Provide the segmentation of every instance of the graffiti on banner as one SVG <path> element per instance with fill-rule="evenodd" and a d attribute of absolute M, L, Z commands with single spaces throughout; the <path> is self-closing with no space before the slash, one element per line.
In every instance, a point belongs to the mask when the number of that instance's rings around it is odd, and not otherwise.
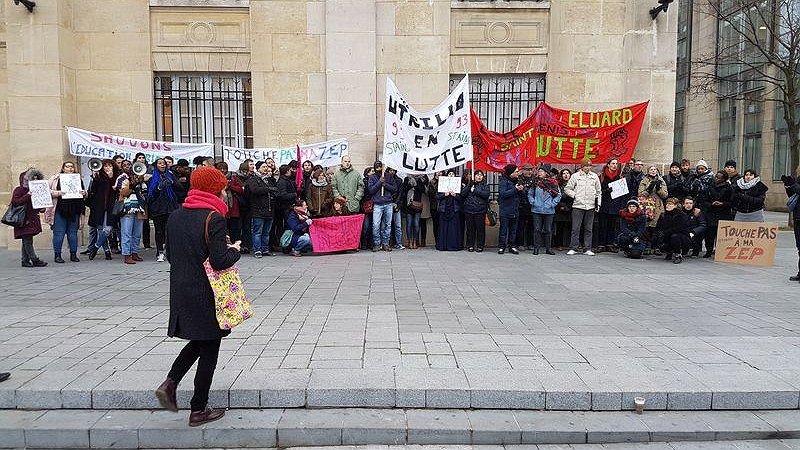
<path fill-rule="evenodd" d="M 639 138 L 649 101 L 613 110 L 594 112 L 573 111 L 555 108 L 542 102 L 518 127 L 506 134 L 490 130 L 483 124 L 475 112 L 471 111 L 472 140 L 475 157 L 475 169 L 501 171 L 508 164 L 520 165 L 526 163 L 536 164 L 542 162 L 566 164 L 578 164 L 586 157 L 594 162 L 605 162 L 613 157 L 625 162 L 631 159 Z"/>
<path fill-rule="evenodd" d="M 470 120 L 470 106 L 468 84 L 468 77 L 466 76 L 439 106 L 428 112 L 419 112 L 410 106 L 390 78 L 387 78 L 387 93 L 385 110 L 383 164 L 408 174 L 425 174 L 460 166 L 473 159 Z"/>
<path fill-rule="evenodd" d="M 91 158 L 110 159 L 117 155 L 122 155 L 125 159 L 133 161 L 136 154 L 142 152 L 149 163 L 154 162 L 157 158 L 170 156 L 176 161 L 180 159 L 186 159 L 191 162 L 195 157 L 202 156 L 214 157 L 214 145 L 207 143 L 182 143 L 154 141 L 117 136 L 74 128 L 68 126 L 68 136 L 70 153 L 75 156 Z"/>
<path fill-rule="evenodd" d="M 715 261 L 746 265 L 770 267 L 774 265 L 778 232 L 778 225 L 773 223 L 725 221 L 719 220 L 715 250 Z"/>
<path fill-rule="evenodd" d="M 291 161 L 297 159 L 297 147 L 285 148 L 257 148 L 251 149 L 223 146 L 223 158 L 231 170 L 235 170 L 243 162 L 248 159 L 257 162 L 272 158 L 277 166 L 287 164 Z M 341 158 L 349 153 L 349 142 L 343 138 L 319 143 L 300 146 L 301 160 L 310 161 L 315 165 L 320 165 L 324 167 L 330 167 L 340 164 Z"/>
<path fill-rule="evenodd" d="M 358 249 L 360 241 L 361 232 L 364 218 L 364 214 L 355 214 L 355 215 L 320 218 L 314 218 L 309 230 L 313 248 L 315 253 L 325 253 Z"/>

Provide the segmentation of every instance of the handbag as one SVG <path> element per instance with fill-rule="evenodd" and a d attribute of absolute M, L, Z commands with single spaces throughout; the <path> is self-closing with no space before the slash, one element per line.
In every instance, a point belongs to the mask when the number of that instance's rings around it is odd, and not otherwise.
<path fill-rule="evenodd" d="M 497 218 L 496 214 L 491 208 L 487 208 L 487 220 L 486 218 L 487 224 L 491 227 L 493 227 L 497 225 Z"/>
<path fill-rule="evenodd" d="M 15 206 L 10 204 L 7 210 L 0 220 L 2 223 L 12 227 L 21 227 L 25 225 L 26 219 L 26 205 L 21 205 Z"/>
<path fill-rule="evenodd" d="M 230 330 L 252 316 L 253 312 L 252 306 L 247 296 L 242 279 L 236 265 L 217 271 L 211 266 L 209 257 L 203 263 L 205 272 L 211 286 L 214 297 L 216 318 L 221 330 Z M 208 244 L 208 228 L 210 220 L 214 212 L 208 214 L 205 224 L 205 239 Z"/>
<path fill-rule="evenodd" d="M 289 229 L 285 230 L 280 239 L 280 246 L 283 248 L 288 248 L 291 244 L 291 243 L 293 236 L 293 231 Z"/>
<path fill-rule="evenodd" d="M 794 212 L 798 204 L 798 200 L 800 199 L 800 195 L 796 193 L 794 194 L 788 198 L 787 203 L 787 207 L 789 211 L 790 212 Z"/>
<path fill-rule="evenodd" d="M 110 212 L 111 216 L 118 217 L 122 217 L 125 213 L 125 201 L 120 199 L 117 199 L 114 204 Z"/>
<path fill-rule="evenodd" d="M 370 199 L 371 200 L 366 200 L 363 205 L 363 207 L 364 213 L 372 213 L 374 208 L 374 202 Z"/>

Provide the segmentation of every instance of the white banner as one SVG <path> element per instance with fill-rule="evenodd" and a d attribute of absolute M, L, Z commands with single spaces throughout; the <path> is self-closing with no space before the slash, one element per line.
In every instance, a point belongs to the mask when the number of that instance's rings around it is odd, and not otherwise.
<path fill-rule="evenodd" d="M 297 151 L 296 147 L 277 149 L 279 148 L 259 148 L 249 149 L 223 146 L 223 158 L 231 171 L 236 171 L 241 163 L 248 159 L 258 162 L 270 158 L 275 161 L 276 166 L 287 164 L 291 161 L 297 159 Z M 315 165 L 320 165 L 326 168 L 340 164 L 341 157 L 349 154 L 349 142 L 345 139 L 338 139 L 319 143 L 300 146 L 300 153 L 302 161 L 310 161 Z"/>
<path fill-rule="evenodd" d="M 410 174 L 426 174 L 463 165 L 473 159 L 470 118 L 470 105 L 467 75 L 455 89 L 439 106 L 428 112 L 420 113 L 409 105 L 390 78 L 387 78 L 384 135 L 384 145 L 382 161 L 385 165 Z"/>
<path fill-rule="evenodd" d="M 186 159 L 191 163 L 193 159 L 198 156 L 214 157 L 214 144 L 205 143 L 201 144 L 152 141 L 116 136 L 68 127 L 68 138 L 71 155 L 90 158 L 111 159 L 118 154 L 133 162 L 136 153 L 144 153 L 148 163 L 152 163 L 159 157 L 171 156 L 177 163 L 177 159 Z"/>

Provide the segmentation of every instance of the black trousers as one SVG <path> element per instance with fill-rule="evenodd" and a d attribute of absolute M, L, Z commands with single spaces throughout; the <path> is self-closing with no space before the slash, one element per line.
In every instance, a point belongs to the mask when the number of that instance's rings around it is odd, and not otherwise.
<path fill-rule="evenodd" d="M 420 218 L 420 241 L 422 242 L 426 242 L 427 236 L 427 218 Z"/>
<path fill-rule="evenodd" d="M 794 234 L 796 242 L 796 246 L 798 251 L 798 271 L 797 273 L 800 277 L 800 219 L 795 215 L 794 222 Z"/>
<path fill-rule="evenodd" d="M 668 253 L 674 253 L 681 254 L 685 253 L 689 250 L 690 246 L 690 239 L 688 235 L 680 233 L 676 233 L 669 236 L 664 236 L 664 242 L 661 248 L 663 252 Z"/>
<path fill-rule="evenodd" d="M 706 230 L 704 237 L 706 252 L 709 253 L 714 252 L 715 248 L 715 243 L 717 235 L 717 231 L 718 223 L 709 223 Z"/>
<path fill-rule="evenodd" d="M 468 248 L 472 247 L 481 249 L 485 247 L 485 213 L 473 214 L 465 213 L 466 231 L 466 245 Z"/>
<path fill-rule="evenodd" d="M 251 213 L 249 209 L 240 209 L 240 230 L 241 235 L 242 245 L 248 248 L 252 248 L 252 217 Z"/>
<path fill-rule="evenodd" d="M 526 246 L 534 246 L 534 228 L 533 215 L 530 211 L 519 210 L 517 225 L 516 238 L 514 243 L 518 248 L 522 248 Z"/>
<path fill-rule="evenodd" d="M 599 213 L 598 216 L 598 233 L 597 244 L 600 246 L 609 246 L 614 244 L 619 231 L 618 232 L 619 219 L 617 214 Z"/>
<path fill-rule="evenodd" d="M 191 401 L 191 411 L 201 411 L 207 408 L 209 393 L 217 363 L 221 341 L 221 338 L 213 340 L 190 340 L 176 358 L 167 376 L 178 384 L 197 360 L 198 364 L 194 380 L 194 392 Z"/>
<path fill-rule="evenodd" d="M 153 223 L 154 223 L 155 233 L 156 248 L 158 253 L 163 253 L 164 251 L 166 236 L 166 227 L 169 216 L 169 214 L 165 214 L 152 217 Z"/>
<path fill-rule="evenodd" d="M 142 243 L 145 248 L 149 248 L 151 245 L 151 232 L 150 221 L 151 220 L 147 219 L 143 221 L 142 236 Z"/>

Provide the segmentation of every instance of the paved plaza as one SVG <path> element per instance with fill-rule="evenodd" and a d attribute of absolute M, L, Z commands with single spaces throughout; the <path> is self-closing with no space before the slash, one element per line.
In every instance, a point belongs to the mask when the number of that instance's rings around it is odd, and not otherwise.
<path fill-rule="evenodd" d="M 257 314 L 224 339 L 214 388 L 222 390 L 221 401 L 228 406 L 389 406 L 492 407 L 496 401 L 507 407 L 561 409 L 624 409 L 633 405 L 624 391 L 684 390 L 703 393 L 668 405 L 666 395 L 653 397 L 653 409 L 710 409 L 712 392 L 767 392 L 775 394 L 759 399 L 715 397 L 713 408 L 797 408 L 800 389 L 800 286 L 786 279 L 795 270 L 796 253 L 791 232 L 781 232 L 775 268 L 745 267 L 692 258 L 677 266 L 656 257 L 646 260 L 629 260 L 618 254 L 568 256 L 448 253 L 428 249 L 291 258 L 283 255 L 259 260 L 245 255 L 239 263 Z M 169 265 L 149 261 L 132 266 L 99 260 L 29 269 L 19 268 L 16 252 L 4 251 L 1 265 L 0 367 L 16 375 L 0 387 L 1 407 L 154 407 L 151 390 L 160 380 L 184 342 L 166 337 Z M 559 399 L 542 394 L 506 405 L 507 400 L 443 394 L 437 401 L 432 389 L 502 389 L 503 379 L 514 386 L 524 381 L 544 392 L 624 392 L 608 400 L 599 395 Z M 338 400 L 330 390 L 351 386 L 395 391 L 363 401 Z M 288 387 L 299 388 L 299 399 L 265 400 L 264 389 Z M 70 388 L 86 396 L 103 388 L 116 393 L 106 400 L 97 395 L 70 403 L 66 398 Z M 135 400 L 118 398 L 118 390 L 135 385 L 142 393 Z M 61 400 L 22 395 L 53 388 Z M 428 391 L 426 399 L 414 398 L 413 389 Z M 301 392 L 317 386 L 317 396 Z"/>

